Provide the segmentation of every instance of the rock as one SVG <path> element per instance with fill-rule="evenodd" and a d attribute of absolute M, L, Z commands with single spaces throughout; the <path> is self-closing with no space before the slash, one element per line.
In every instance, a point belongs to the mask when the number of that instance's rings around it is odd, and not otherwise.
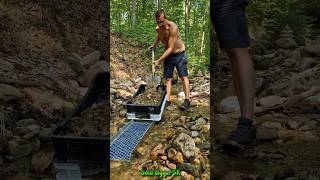
<path fill-rule="evenodd" d="M 100 57 L 101 57 L 101 53 L 99 51 L 95 51 L 87 55 L 82 58 L 81 63 L 84 67 L 89 68 L 90 66 L 98 61 L 99 61 Z"/>
<path fill-rule="evenodd" d="M 210 125 L 208 124 L 207 124 L 203 126 L 202 131 L 205 133 L 209 133 L 210 129 Z"/>
<path fill-rule="evenodd" d="M 20 144 L 15 140 L 10 140 L 8 144 L 8 148 L 10 155 L 12 155 L 16 157 L 23 157 L 27 156 L 32 153 L 33 149 L 33 145 L 31 144 Z"/>
<path fill-rule="evenodd" d="M 35 120 L 33 119 L 25 119 L 17 121 L 17 126 L 20 127 L 26 127 L 30 125 L 36 125 L 37 124 Z"/>
<path fill-rule="evenodd" d="M 293 32 L 288 25 L 281 31 L 280 39 L 279 39 L 274 43 L 279 47 L 285 49 L 290 49 L 297 48 L 298 46 L 296 42 L 293 38 L 294 36 L 293 37 Z"/>
<path fill-rule="evenodd" d="M 301 123 L 297 121 L 292 120 L 288 120 L 287 122 L 287 126 L 289 129 L 293 129 L 294 130 L 298 129 Z"/>
<path fill-rule="evenodd" d="M 28 133 L 22 137 L 23 139 L 28 140 L 29 140 L 36 136 L 38 133 L 32 132 L 30 132 Z"/>
<path fill-rule="evenodd" d="M 184 163 L 184 159 L 182 153 L 180 152 L 178 152 L 175 157 L 176 162 L 180 164 L 183 163 Z"/>
<path fill-rule="evenodd" d="M 127 115 L 127 111 L 125 109 L 121 109 L 123 110 L 120 110 L 119 114 L 121 117 L 125 117 Z"/>
<path fill-rule="evenodd" d="M 238 111 L 240 111 L 240 106 L 238 100 L 236 96 L 230 96 L 228 97 L 223 99 L 218 106 L 218 111 L 221 113 L 228 113 Z"/>
<path fill-rule="evenodd" d="M 198 120 L 197 118 L 195 125 L 191 126 L 191 128 L 189 129 L 196 131 L 200 131 L 202 129 L 203 125 L 207 124 L 206 123 L 206 120 L 203 118 L 199 118 Z"/>
<path fill-rule="evenodd" d="M 178 167 L 177 168 L 188 173 L 192 174 L 192 175 L 197 177 L 201 175 L 201 171 L 200 168 L 202 167 L 194 165 L 193 165 L 189 163 L 185 163 L 178 165 Z"/>
<path fill-rule="evenodd" d="M 320 57 L 320 44 L 315 44 L 311 45 L 308 45 L 303 48 L 303 53 L 307 56 L 313 57 L 317 56 L 315 57 Z"/>
<path fill-rule="evenodd" d="M 164 134 L 164 138 L 168 139 L 172 139 L 172 137 L 176 134 L 176 130 L 173 128 L 169 128 L 165 130 Z"/>
<path fill-rule="evenodd" d="M 49 158 L 43 151 L 41 151 L 37 153 L 32 155 L 31 166 L 32 166 L 32 170 L 33 170 L 37 173 L 42 173 L 51 165 L 52 161 L 52 157 Z"/>
<path fill-rule="evenodd" d="M 181 179 L 184 180 L 194 180 L 194 177 L 186 172 L 184 171 L 182 171 L 181 174 Z"/>
<path fill-rule="evenodd" d="M 283 98 L 279 96 L 273 95 L 272 96 L 264 97 L 260 99 L 260 105 L 264 107 L 271 107 L 282 104 L 286 101 L 286 98 Z"/>
<path fill-rule="evenodd" d="M 256 138 L 259 140 L 274 140 L 278 138 L 279 137 L 279 133 L 277 129 L 273 129 L 262 127 L 258 127 L 257 130 L 257 134 Z"/>
<path fill-rule="evenodd" d="M 173 147 L 181 152 L 183 152 L 182 153 L 186 159 L 188 159 L 193 156 L 195 155 L 195 153 L 196 147 L 194 142 L 192 138 L 188 135 L 184 133 L 180 133 L 177 138 L 173 141 Z"/>
<path fill-rule="evenodd" d="M 169 168 L 173 170 L 176 169 L 176 164 L 172 163 L 168 163 L 167 166 Z"/>
<path fill-rule="evenodd" d="M 306 121 L 299 129 L 299 130 L 304 131 L 311 130 L 315 129 L 318 124 L 318 122 L 316 121 Z"/>
<path fill-rule="evenodd" d="M 168 160 L 179 163 L 180 164 L 184 162 L 183 156 L 182 153 L 178 152 L 173 148 L 169 148 L 168 153 Z"/>
<path fill-rule="evenodd" d="M 313 58 L 309 57 L 304 57 L 304 59 L 303 57 L 299 63 L 299 66 L 298 67 L 300 71 L 300 72 L 305 70 L 311 67 L 311 66 L 315 61 Z"/>
<path fill-rule="evenodd" d="M 281 129 L 281 125 L 282 127 L 281 123 L 277 122 L 271 122 L 267 121 L 269 122 L 265 122 L 262 124 L 260 125 L 266 128 L 277 129 Z"/>
<path fill-rule="evenodd" d="M 160 158 L 163 160 L 167 160 L 169 158 L 166 156 L 161 156 Z"/>
<path fill-rule="evenodd" d="M 151 160 L 155 161 L 156 160 L 158 155 L 160 151 L 163 147 L 163 146 L 161 143 L 159 144 L 154 148 L 151 150 L 150 156 Z"/>
<path fill-rule="evenodd" d="M 0 100 L 7 102 L 8 101 L 22 98 L 24 96 L 22 92 L 18 89 L 12 86 L 5 84 L 0 84 Z"/>
<path fill-rule="evenodd" d="M 40 130 L 40 126 L 39 126 L 35 124 L 32 124 L 27 127 L 29 131 L 33 132 L 37 134 L 38 134 Z"/>
<path fill-rule="evenodd" d="M 203 143 L 202 142 L 201 138 L 197 137 L 193 139 L 195 140 L 194 141 L 196 145 Z"/>
<path fill-rule="evenodd" d="M 306 102 L 311 105 L 320 106 L 320 95 L 314 95 L 316 96 L 311 96 L 307 98 L 306 97 Z"/>
<path fill-rule="evenodd" d="M 191 131 L 191 137 L 194 137 L 192 138 L 199 136 L 199 132 L 197 131 Z"/>
<path fill-rule="evenodd" d="M 201 156 L 200 159 L 201 167 L 203 171 L 205 171 L 207 167 L 207 162 L 206 158 L 205 158 Z"/>

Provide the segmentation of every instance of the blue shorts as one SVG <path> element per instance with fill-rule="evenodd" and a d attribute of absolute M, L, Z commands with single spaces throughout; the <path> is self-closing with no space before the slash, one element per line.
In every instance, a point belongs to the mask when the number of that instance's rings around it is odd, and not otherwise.
<path fill-rule="evenodd" d="M 173 76 L 173 73 L 175 66 L 178 72 L 179 76 L 179 77 L 188 76 L 187 63 L 187 59 L 185 55 L 184 51 L 182 52 L 170 54 L 168 58 L 164 60 L 164 77 L 165 79 L 174 77 Z"/>
<path fill-rule="evenodd" d="M 225 49 L 236 48 L 249 47 L 249 38 L 247 25 L 246 18 L 246 8 L 250 0 L 213 0 L 212 7 L 213 11 L 211 15 L 214 16 L 210 18 L 212 18 L 215 29 L 220 46 L 220 47 Z"/>

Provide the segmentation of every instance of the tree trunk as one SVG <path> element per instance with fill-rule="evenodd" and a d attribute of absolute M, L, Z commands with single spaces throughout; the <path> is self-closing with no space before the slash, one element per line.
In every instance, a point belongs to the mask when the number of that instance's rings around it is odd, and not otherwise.
<path fill-rule="evenodd" d="M 189 4 L 188 0 L 185 0 L 185 5 L 184 3 L 185 9 L 185 44 L 186 50 L 187 52 L 188 40 L 188 28 L 189 24 L 188 22 L 189 16 L 188 18 L 189 14 L 188 12 L 189 8 Z"/>
<path fill-rule="evenodd" d="M 131 0 L 131 26 L 134 31 L 136 24 L 136 0 Z"/>

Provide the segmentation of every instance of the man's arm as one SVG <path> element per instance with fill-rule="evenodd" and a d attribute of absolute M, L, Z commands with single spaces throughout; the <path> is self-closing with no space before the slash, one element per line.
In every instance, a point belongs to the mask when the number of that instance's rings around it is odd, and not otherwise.
<path fill-rule="evenodd" d="M 174 26 L 170 29 L 169 34 L 168 47 L 166 51 L 163 54 L 158 60 L 161 62 L 164 60 L 171 54 L 175 47 L 175 44 L 177 40 L 178 34 L 178 30 L 177 26 Z"/>
<path fill-rule="evenodd" d="M 160 41 L 160 40 L 158 33 L 154 42 L 150 48 L 151 48 L 155 49 L 158 44 Z"/>

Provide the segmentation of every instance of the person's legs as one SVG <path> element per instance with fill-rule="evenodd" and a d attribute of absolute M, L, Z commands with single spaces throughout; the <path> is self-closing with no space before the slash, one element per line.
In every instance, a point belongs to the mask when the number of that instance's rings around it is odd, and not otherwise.
<path fill-rule="evenodd" d="M 167 101 L 171 102 L 171 94 L 172 82 L 172 78 L 168 78 L 166 79 L 166 83 L 167 97 Z"/>
<path fill-rule="evenodd" d="M 241 112 L 241 117 L 251 119 L 253 118 L 254 110 L 255 85 L 255 77 L 254 66 L 249 54 L 248 48 L 236 48 L 232 49 L 228 49 L 226 50 L 231 61 L 232 67 L 231 65 L 233 78 L 235 89 L 239 101 Z"/>
<path fill-rule="evenodd" d="M 248 51 L 249 43 L 249 38 L 246 20 L 245 10 L 249 0 L 217 0 L 214 4 L 213 18 L 212 18 L 219 43 L 221 48 L 226 50 L 230 59 L 233 79 L 235 91 L 240 105 L 241 115 L 236 128 L 228 136 L 224 145 L 224 149 L 228 151 L 238 151 L 242 147 L 239 145 L 250 145 L 255 141 L 256 135 L 256 129 L 253 123 L 253 113 L 255 90 L 255 76 L 252 62 Z"/>
<path fill-rule="evenodd" d="M 179 56 L 179 61 L 176 66 L 179 76 L 182 82 L 183 90 L 184 90 L 185 98 L 184 102 L 181 104 L 180 108 L 181 110 L 185 110 L 191 106 L 190 97 L 190 86 L 188 76 L 187 63 L 187 59 L 184 53 L 181 53 Z"/>
<path fill-rule="evenodd" d="M 182 82 L 183 90 L 185 95 L 185 99 L 190 100 L 190 93 L 189 84 L 189 80 L 187 76 L 182 76 L 184 77 L 180 77 L 180 78 Z"/>

